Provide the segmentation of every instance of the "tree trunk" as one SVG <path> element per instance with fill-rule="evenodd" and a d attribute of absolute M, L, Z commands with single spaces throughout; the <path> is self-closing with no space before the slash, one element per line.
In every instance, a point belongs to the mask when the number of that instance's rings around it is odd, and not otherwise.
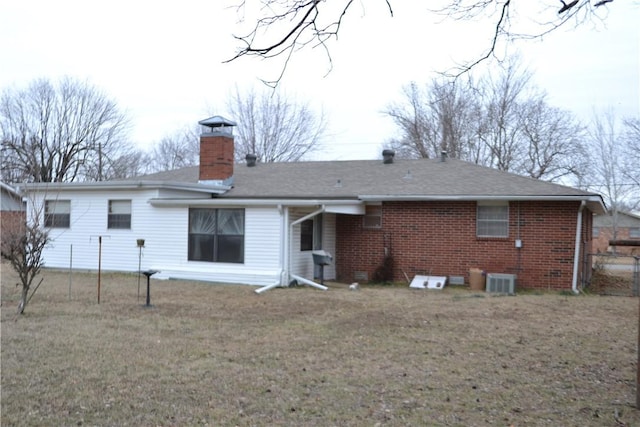
<path fill-rule="evenodd" d="M 27 304 L 28 292 L 29 291 L 28 287 L 23 286 L 22 289 L 20 302 L 17 309 L 17 314 L 19 315 L 23 314 Z"/>

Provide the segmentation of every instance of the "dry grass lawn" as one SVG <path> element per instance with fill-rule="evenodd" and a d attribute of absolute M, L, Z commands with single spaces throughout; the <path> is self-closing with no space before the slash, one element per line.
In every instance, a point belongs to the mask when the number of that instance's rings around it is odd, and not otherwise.
<path fill-rule="evenodd" d="M 68 273 L 45 271 L 45 281 L 22 317 L 14 321 L 18 293 L 13 272 L 3 263 L 2 274 L 1 386 L 2 426 L 198 426 L 485 426 L 605 426 L 640 425 L 640 411 L 635 409 L 638 300 L 633 298 L 531 292 L 503 298 L 449 287 L 442 291 L 413 290 L 406 287 L 362 287 L 357 293 L 337 284 L 326 292 L 306 287 L 273 290 L 257 296 L 252 287 L 217 285 L 193 282 L 152 280 L 151 308 L 144 308 L 144 278 L 140 302 L 137 298 L 137 276 L 105 273 L 102 277 L 101 304 L 97 305 L 97 275 L 74 273 L 70 298 Z"/>

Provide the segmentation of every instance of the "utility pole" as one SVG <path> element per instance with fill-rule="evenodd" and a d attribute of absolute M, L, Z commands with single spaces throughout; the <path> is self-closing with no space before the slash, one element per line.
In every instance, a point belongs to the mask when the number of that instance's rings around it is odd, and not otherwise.
<path fill-rule="evenodd" d="M 102 155 L 101 142 L 98 142 L 98 181 L 102 181 Z"/>

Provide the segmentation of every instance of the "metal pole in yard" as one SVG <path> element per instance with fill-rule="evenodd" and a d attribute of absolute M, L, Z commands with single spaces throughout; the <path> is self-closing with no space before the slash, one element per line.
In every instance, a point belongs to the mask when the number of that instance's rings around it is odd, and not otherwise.
<path fill-rule="evenodd" d="M 144 239 L 137 239 L 136 244 L 137 242 L 137 246 L 139 249 L 139 253 L 138 274 L 138 279 L 137 283 L 138 287 L 137 292 L 137 300 L 139 303 L 140 293 L 140 278 L 142 273 L 141 272 L 141 260 L 142 248 L 144 247 L 145 241 Z"/>
<path fill-rule="evenodd" d="M 72 266 L 73 250 L 73 246 L 71 243 L 70 248 L 70 253 L 69 272 L 69 287 L 68 296 L 69 302 L 71 299 L 71 295 L 72 275 Z"/>
<path fill-rule="evenodd" d="M 98 236 L 99 248 L 98 270 L 98 278 L 97 299 L 97 303 L 100 304 L 100 298 L 101 278 L 101 254 L 102 240 L 102 236 Z"/>
<path fill-rule="evenodd" d="M 139 302 L 140 294 L 140 285 L 141 267 L 141 258 L 142 246 L 139 246 L 139 252 L 138 279 L 138 284 L 137 299 Z"/>

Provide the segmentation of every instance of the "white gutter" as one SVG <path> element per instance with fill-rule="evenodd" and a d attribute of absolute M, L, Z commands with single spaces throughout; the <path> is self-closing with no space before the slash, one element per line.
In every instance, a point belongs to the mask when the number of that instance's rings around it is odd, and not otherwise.
<path fill-rule="evenodd" d="M 363 201 L 465 201 L 486 200 L 529 201 L 533 200 L 552 201 L 581 201 L 585 200 L 594 201 L 601 201 L 600 197 L 596 195 L 591 196 L 587 195 L 530 195 L 424 195 L 416 194 L 414 195 L 361 195 L 357 198 Z"/>
<path fill-rule="evenodd" d="M 574 294 L 578 294 L 579 292 L 577 288 L 578 274 L 580 253 L 580 249 L 582 222 L 582 213 L 586 203 L 583 199 L 578 211 L 576 230 L 575 245 L 574 262 L 572 282 L 572 290 Z"/>
<path fill-rule="evenodd" d="M 303 222 L 320 214 L 324 212 L 325 208 L 323 205 L 322 207 L 302 217 L 297 220 L 293 221 L 290 225 L 290 229 L 294 228 L 292 227 Z"/>
<path fill-rule="evenodd" d="M 330 206 L 353 205 L 358 206 L 363 205 L 362 201 L 355 199 L 330 199 L 326 200 L 318 199 L 247 199 L 245 198 L 239 199 L 223 197 L 221 198 L 204 198 L 200 199 L 186 198 L 161 199 L 157 198 L 153 198 L 148 200 L 151 205 L 161 207 L 169 206 L 173 207 L 178 206 L 241 206 L 278 206 L 283 205 L 300 207 L 305 206 L 319 206 L 321 205 Z"/>
<path fill-rule="evenodd" d="M 136 181 L 133 180 L 129 181 L 102 181 L 94 182 L 46 183 L 29 183 L 21 184 L 20 187 L 26 191 L 47 191 L 52 190 L 61 191 L 65 190 L 74 191 L 118 190 L 155 189 L 165 189 L 180 190 L 198 192 L 213 194 L 222 194 L 230 190 L 233 187 L 226 185 L 211 185 L 191 183 L 180 183 L 165 181 L 148 181 L 144 180 Z"/>

